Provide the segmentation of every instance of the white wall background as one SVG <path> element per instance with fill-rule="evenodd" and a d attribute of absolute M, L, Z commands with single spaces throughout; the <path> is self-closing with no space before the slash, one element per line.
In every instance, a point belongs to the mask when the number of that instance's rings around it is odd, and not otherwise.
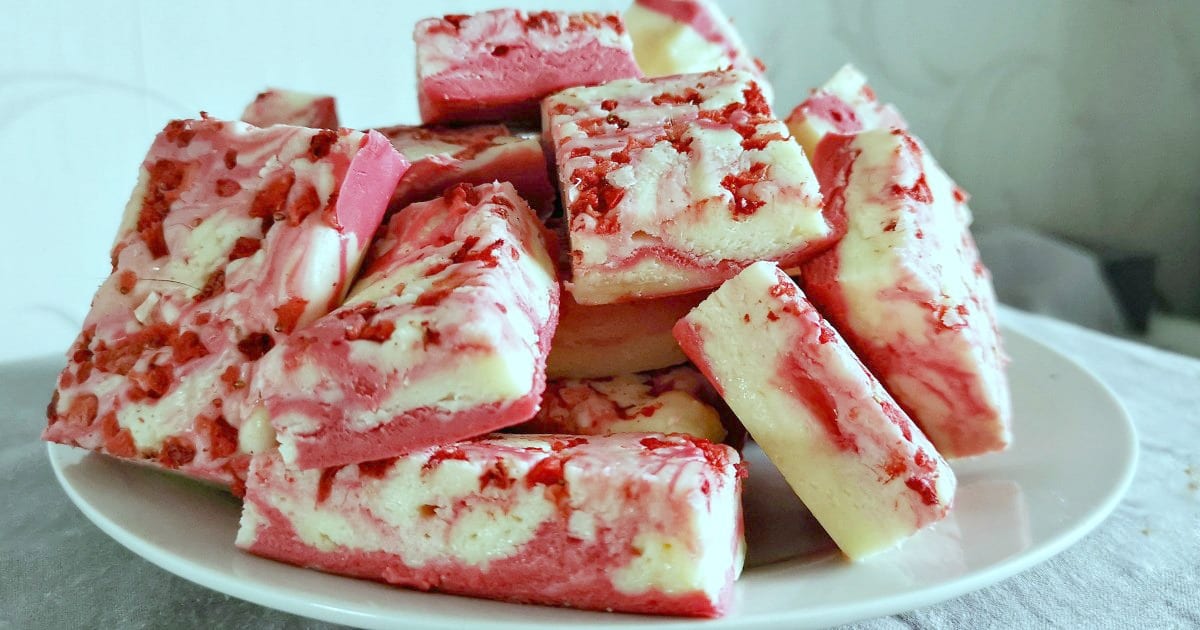
<path fill-rule="evenodd" d="M 1158 252 L 1163 263 L 1158 285 L 1174 307 L 1200 315 L 1200 3 L 1192 0 L 1055 2 L 1020 0 L 993 3 L 910 0 L 744 1 L 723 3 L 754 50 L 769 66 L 781 115 L 846 60 L 860 65 L 881 95 L 895 102 L 945 166 L 970 191 L 979 225 L 1027 224 L 1094 242 Z M 515 2 L 149 2 L 114 0 L 101 6 L 57 0 L 20 2 L 0 1 L 0 186 L 4 202 L 0 244 L 0 360 L 64 350 L 77 331 L 92 293 L 108 272 L 108 248 L 146 147 L 166 120 L 205 111 L 231 118 L 266 84 L 337 94 L 344 125 L 365 126 L 416 121 L 411 28 L 416 17 L 512 4 L 527 7 L 623 9 L 624 0 Z"/>

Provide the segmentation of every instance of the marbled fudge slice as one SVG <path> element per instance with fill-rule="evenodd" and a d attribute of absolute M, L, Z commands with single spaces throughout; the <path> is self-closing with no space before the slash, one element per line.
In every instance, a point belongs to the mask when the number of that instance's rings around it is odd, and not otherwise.
<path fill-rule="evenodd" d="M 956 484 L 953 472 L 930 443 L 839 336 L 802 295 L 795 283 L 774 264 L 760 261 L 727 282 L 677 325 L 676 335 L 687 354 L 708 377 L 803 502 L 847 556 L 855 561 L 896 545 L 921 528 L 946 516 L 952 502 Z"/>
<path fill-rule="evenodd" d="M 576 435 L 602 435 L 633 432 L 684 433 L 719 443 L 724 441 L 727 433 L 721 419 L 719 396 L 702 374 L 689 365 L 654 371 L 598 378 L 552 380 L 548 382 L 538 414 L 529 422 L 513 427 L 515 431 L 526 433 L 554 433 Z M 596 361 L 604 361 L 603 355 L 597 355 Z"/>
<path fill-rule="evenodd" d="M 336 129 L 340 126 L 334 97 L 279 89 L 268 89 L 258 95 L 244 110 L 240 119 L 255 126 L 264 127 L 279 124 L 328 129 Z"/>
<path fill-rule="evenodd" d="M 368 461 L 472 437 L 527 420 L 535 414 L 545 384 L 545 360 L 557 320 L 558 282 L 544 244 L 541 224 L 510 184 L 452 187 L 442 198 L 409 206 L 394 216 L 372 250 L 373 259 L 341 308 L 284 340 L 262 359 L 251 385 L 251 396 L 262 404 L 255 416 L 266 417 L 275 429 L 284 461 L 305 469 Z"/>
<path fill-rule="evenodd" d="M 791 112 L 785 122 L 811 161 L 819 141 L 829 134 L 852 134 L 862 131 L 876 129 L 905 129 L 908 125 L 893 105 L 879 101 L 875 93 L 867 83 L 865 76 L 852 65 L 846 64 L 822 86 L 813 90 L 811 95 Z"/>
<path fill-rule="evenodd" d="M 765 79 L 765 66 L 749 53 L 741 37 L 717 4 L 709 0 L 635 0 L 624 15 L 638 65 L 646 76 L 652 77 L 701 72 L 731 68 L 746 71 L 756 75 L 760 82 Z"/>
<path fill-rule="evenodd" d="M 625 434 L 605 437 L 496 436 L 419 450 L 406 456 L 323 470 L 291 470 L 275 452 L 254 457 L 236 545 L 251 553 L 323 571 L 376 580 L 410 588 L 518 602 L 624 612 L 712 617 L 727 611 L 742 560 L 740 459 L 732 448 L 681 435 Z"/>
<path fill-rule="evenodd" d="M 418 21 L 414 36 L 416 42 L 419 106 L 424 123 L 473 122 L 515 120 L 536 121 L 539 100 L 563 88 L 641 76 L 632 52 L 632 45 L 619 14 L 609 13 L 526 12 L 513 9 L 501 9 L 470 15 L 450 15 Z"/>
<path fill-rule="evenodd" d="M 402 178 L 391 201 L 390 210 L 395 212 L 413 203 L 438 197 L 450 186 L 460 183 L 476 185 L 498 181 L 508 181 L 541 217 L 548 217 L 554 211 L 557 193 L 550 179 L 544 151 L 538 139 L 519 137 L 500 124 L 459 127 L 393 126 L 377 130 L 390 139 L 393 146 L 411 161 L 412 165 Z"/>
<path fill-rule="evenodd" d="M 715 286 L 756 260 L 771 259 L 791 266 L 820 252 L 840 236 L 840 226 L 823 214 L 817 182 L 803 153 L 771 111 L 753 77 L 739 70 L 611 82 L 600 86 L 565 90 L 543 101 L 544 126 L 555 153 L 562 202 L 567 214 L 573 276 L 571 290 L 579 304 L 599 304 L 691 292 Z"/>
<path fill-rule="evenodd" d="M 805 291 L 945 456 L 955 459 L 1004 449 L 1010 441 L 1010 399 L 997 323 L 994 291 L 969 230 L 971 216 L 965 193 L 955 185 L 918 140 L 902 130 L 873 130 L 853 136 L 831 135 L 819 145 L 813 162 L 830 205 L 846 216 L 849 228 L 845 238 L 830 251 L 801 267 Z"/>
<path fill-rule="evenodd" d="M 380 134 L 278 126 L 262 129 L 243 123 L 207 119 L 173 121 L 157 136 L 143 164 L 112 250 L 113 273 L 98 291 L 54 394 L 44 439 L 153 463 L 197 477 L 236 486 L 244 476 L 249 453 L 273 446 L 269 427 L 243 421 L 245 387 L 255 362 L 275 344 L 340 303 L 380 221 L 388 199 L 407 164 Z"/>

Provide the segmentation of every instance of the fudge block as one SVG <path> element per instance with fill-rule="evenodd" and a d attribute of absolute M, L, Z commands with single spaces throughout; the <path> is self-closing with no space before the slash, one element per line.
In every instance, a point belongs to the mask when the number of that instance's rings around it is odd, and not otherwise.
<path fill-rule="evenodd" d="M 498 435 L 416 451 L 406 456 L 323 470 L 291 470 L 275 452 L 254 457 L 236 545 L 251 553 L 307 567 L 417 589 L 520 602 L 598 610 L 707 617 L 718 616 L 728 609 L 743 555 L 739 476 L 742 464 L 734 449 L 683 435 L 627 434 L 604 437 Z"/>
<path fill-rule="evenodd" d="M 501 9 L 470 15 L 450 15 L 418 21 L 414 36 L 416 44 L 419 104 L 423 123 L 476 122 L 515 120 L 536 122 L 540 99 L 566 87 L 596 84 L 611 80 L 641 76 L 632 52 L 632 44 L 618 13 L 572 13 L 545 11 L 530 13 L 513 9 Z"/>
<path fill-rule="evenodd" d="M 774 119 L 754 77 L 739 70 L 611 82 L 600 86 L 567 89 L 543 101 L 545 131 L 554 150 L 562 202 L 567 214 L 573 276 L 570 290 L 579 304 L 599 304 L 686 293 L 716 286 L 754 261 L 768 259 L 792 266 L 829 246 L 840 234 L 841 227 L 821 211 L 821 195 L 811 167 L 781 121 Z"/>
<path fill-rule="evenodd" d="M 829 134 L 850 134 L 873 129 L 907 129 L 907 124 L 895 107 L 891 104 L 880 102 L 863 74 L 852 65 L 846 64 L 822 86 L 813 90 L 810 96 L 793 110 L 786 119 L 786 124 L 811 161 L 819 141 Z"/>
<path fill-rule="evenodd" d="M 921 528 L 946 516 L 952 502 L 956 484 L 953 472 L 931 444 L 840 337 L 803 296 L 796 284 L 774 264 L 760 261 L 726 283 L 676 325 L 676 336 L 687 354 L 707 376 L 796 493 L 847 556 L 856 561 L 900 543 Z"/>
<path fill-rule="evenodd" d="M 207 118 L 171 121 L 154 141 L 141 168 L 112 250 L 112 274 L 98 290 L 48 409 L 49 422 L 44 439 L 156 464 L 200 478 L 236 486 L 244 476 L 249 453 L 273 447 L 269 426 L 244 422 L 245 392 L 255 362 L 273 346 L 340 303 L 381 220 L 388 199 L 407 164 L 380 134 L 280 126 L 265 128 Z"/>
<path fill-rule="evenodd" d="M 273 88 L 260 93 L 244 110 L 241 120 L 259 127 L 266 127 L 279 124 L 328 129 L 338 129 L 340 125 L 334 97 Z"/>
<path fill-rule="evenodd" d="M 472 437 L 528 420 L 536 412 L 545 383 L 545 360 L 557 320 L 558 282 L 544 243 L 540 222 L 508 183 L 476 186 L 458 185 L 436 200 L 415 204 L 394 215 L 372 251 L 373 258 L 341 307 L 278 344 L 262 359 L 251 384 L 251 396 L 261 404 L 254 415 L 267 418 L 275 429 L 284 461 L 304 469 L 368 461 Z"/>
<path fill-rule="evenodd" d="M 540 410 L 532 420 L 517 426 L 514 430 L 525 433 L 589 435 L 636 432 L 684 433 L 719 443 L 725 440 L 727 432 L 722 423 L 720 397 L 701 373 L 691 366 L 679 366 L 674 368 L 600 378 L 552 380 L 548 382 Z"/>
<path fill-rule="evenodd" d="M 379 129 L 412 164 L 399 183 L 389 207 L 392 213 L 413 203 L 438 197 L 449 187 L 461 183 L 476 185 L 500 181 L 509 181 L 542 219 L 551 215 L 555 209 L 557 195 L 555 186 L 551 183 L 544 150 L 537 138 L 519 137 L 500 124 L 459 127 L 394 126 Z"/>
<path fill-rule="evenodd" d="M 872 130 L 852 136 L 832 135 L 821 142 L 813 159 L 829 204 L 845 215 L 850 229 L 840 244 L 802 267 L 801 276 L 808 295 L 946 457 L 965 457 L 1004 449 L 1010 441 L 1011 405 L 996 315 L 996 300 L 989 273 L 982 263 L 969 229 L 971 218 L 966 193 L 951 180 L 917 139 L 902 130 Z"/>
<path fill-rule="evenodd" d="M 765 65 L 749 53 L 741 37 L 717 4 L 708 0 L 635 0 L 624 15 L 638 65 L 646 76 L 653 77 L 701 72 L 731 68 L 746 71 L 755 75 L 760 84 L 765 80 Z"/>

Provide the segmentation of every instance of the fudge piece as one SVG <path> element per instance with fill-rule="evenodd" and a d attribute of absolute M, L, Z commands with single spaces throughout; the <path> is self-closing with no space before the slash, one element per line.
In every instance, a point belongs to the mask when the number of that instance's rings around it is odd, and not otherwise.
<path fill-rule="evenodd" d="M 669 369 L 591 379 L 561 379 L 548 381 L 541 407 L 534 419 L 513 428 L 524 433 L 555 433 L 577 435 L 602 435 L 633 432 L 683 433 L 720 443 L 727 435 L 718 409 L 720 397 L 703 376 L 692 366 L 679 366 Z"/>
<path fill-rule="evenodd" d="M 817 181 L 799 146 L 792 142 L 783 123 L 773 118 L 756 80 L 744 71 L 729 71 L 612 82 L 601 86 L 567 89 L 543 101 L 545 129 L 554 149 L 562 201 L 567 214 L 573 273 L 571 292 L 579 304 L 598 304 L 686 293 L 716 286 L 755 260 L 768 259 L 791 265 L 816 254 L 839 237 L 841 227 L 824 216 Z"/>
<path fill-rule="evenodd" d="M 264 127 L 279 124 L 328 129 L 336 129 L 340 126 L 334 97 L 279 89 L 269 89 L 258 95 L 244 110 L 240 119 L 255 126 Z"/>
<path fill-rule="evenodd" d="M 821 142 L 813 160 L 830 207 L 847 218 L 849 228 L 845 238 L 832 250 L 801 267 L 806 293 L 946 457 L 965 457 L 1004 449 L 1010 441 L 1010 400 L 996 315 L 996 301 L 989 274 L 982 263 L 969 230 L 971 216 L 965 193 L 953 183 L 917 139 L 902 130 L 873 130 L 853 136 L 831 135 Z"/>
<path fill-rule="evenodd" d="M 862 74 L 852 64 L 846 64 L 822 86 L 813 90 L 810 96 L 793 110 L 786 119 L 786 124 L 811 161 L 819 141 L 829 134 L 852 134 L 862 131 L 876 129 L 906 129 L 908 125 L 893 105 L 880 102 Z"/>
<path fill-rule="evenodd" d="M 545 360 L 557 320 L 558 282 L 544 244 L 541 224 L 508 182 L 477 186 L 458 185 L 436 200 L 414 204 L 394 216 L 372 250 L 373 259 L 341 307 L 278 344 L 261 362 L 251 384 L 251 395 L 262 404 L 255 415 L 270 419 L 285 462 L 306 469 L 373 460 L 486 433 L 527 420 L 536 412 L 545 383 Z"/>
<path fill-rule="evenodd" d="M 765 78 L 765 66 L 748 52 L 742 39 L 717 4 L 708 0 L 635 0 L 624 15 L 638 65 L 646 76 L 653 77 L 692 73 L 731 68 L 751 72 L 761 83 Z"/>
<path fill-rule="evenodd" d="M 598 437 L 500 435 L 424 449 L 405 456 L 336 468 L 302 471 L 288 468 L 276 453 L 255 456 L 236 544 L 251 553 L 324 571 L 385 582 L 404 587 L 517 602 L 624 612 L 714 617 L 726 611 L 743 561 L 740 458 L 734 449 L 685 435 L 640 434 Z"/>
<path fill-rule="evenodd" d="M 954 474 L 940 455 L 839 336 L 805 299 L 794 282 L 773 263 L 760 261 L 727 282 L 680 322 L 674 331 L 682 347 L 713 384 L 786 480 L 844 553 L 855 561 L 896 545 L 921 528 L 947 515 L 956 486 Z"/>
<path fill-rule="evenodd" d="M 513 120 L 536 121 L 539 100 L 566 87 L 596 84 L 611 80 L 641 76 L 632 52 L 632 44 L 618 13 L 572 13 L 545 11 L 530 13 L 513 9 L 500 9 L 471 15 L 451 15 L 419 21 L 415 29 L 420 113 L 424 123 L 473 122 Z"/>
<path fill-rule="evenodd" d="M 379 224 L 388 198 L 407 164 L 380 134 L 277 126 L 266 128 L 208 119 L 172 121 L 156 138 L 143 164 L 112 250 L 113 273 L 98 291 L 48 409 L 49 423 L 43 439 L 158 464 L 200 478 L 237 486 L 244 477 L 249 453 L 274 446 L 268 426 L 243 422 L 246 385 L 254 363 L 275 344 L 340 303 Z"/>
<path fill-rule="evenodd" d="M 401 179 L 389 207 L 392 213 L 413 203 L 438 197 L 450 186 L 460 183 L 476 185 L 498 181 L 508 181 L 543 219 L 555 210 L 557 193 L 550 179 L 544 150 L 537 138 L 525 138 L 514 135 L 502 124 L 455 127 L 392 126 L 378 130 L 391 140 L 394 147 L 411 161 L 412 165 Z"/>

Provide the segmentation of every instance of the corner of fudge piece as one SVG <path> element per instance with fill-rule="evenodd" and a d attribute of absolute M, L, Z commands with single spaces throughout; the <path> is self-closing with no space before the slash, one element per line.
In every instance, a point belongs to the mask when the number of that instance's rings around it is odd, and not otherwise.
<path fill-rule="evenodd" d="M 907 129 L 907 123 L 893 105 L 879 101 L 874 91 L 867 83 L 866 77 L 853 65 L 847 64 L 840 69 L 822 86 L 814 89 L 809 97 L 794 108 L 785 122 L 811 161 L 820 141 L 829 134 L 850 134 L 873 129 Z"/>
<path fill-rule="evenodd" d="M 500 9 L 469 15 L 451 15 L 419 21 L 415 28 L 419 105 L 424 124 L 502 121 L 536 121 L 540 99 L 565 87 L 599 84 L 609 80 L 641 76 L 632 52 L 632 44 L 619 14 L 587 12 L 577 13 L 546 11 L 530 13 L 514 9 Z"/>
<path fill-rule="evenodd" d="M 765 66 L 747 50 L 743 40 L 732 23 L 716 3 L 709 0 L 635 0 L 623 15 L 633 44 L 634 55 L 643 73 L 649 77 L 667 76 L 733 68 L 753 73 L 761 84 L 765 81 Z"/>
<path fill-rule="evenodd" d="M 241 116 L 241 120 L 259 127 L 281 124 L 334 130 L 340 128 L 336 105 L 334 96 L 313 94 L 289 90 L 270 88 L 256 96 L 255 100 L 248 104 Z"/>

